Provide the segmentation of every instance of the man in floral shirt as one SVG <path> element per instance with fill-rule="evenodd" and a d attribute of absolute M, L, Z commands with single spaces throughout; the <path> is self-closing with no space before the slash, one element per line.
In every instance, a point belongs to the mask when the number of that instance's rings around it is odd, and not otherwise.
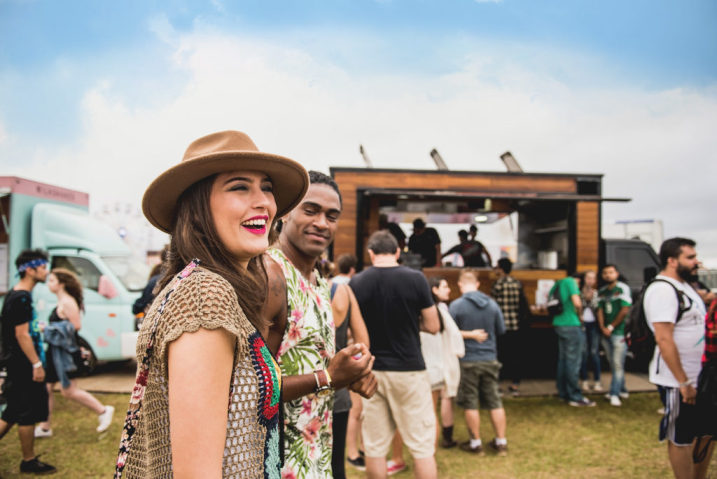
<path fill-rule="evenodd" d="M 270 283 L 270 298 L 275 297 L 275 291 L 285 287 L 288 304 L 285 315 L 273 324 L 269 334 L 269 345 L 278 345 L 278 358 L 282 373 L 285 429 L 283 478 L 331 478 L 333 390 L 348 386 L 366 397 L 370 397 L 377 386 L 371 372 L 373 358 L 365 344 L 355 344 L 335 353 L 335 336 L 328 284 L 315 268 L 316 261 L 333 240 L 341 210 L 341 197 L 336 183 L 328 176 L 312 170 L 309 174 L 311 184 L 302 202 L 284 218 L 278 242 L 268 253 L 275 262 L 267 264 Z M 271 305 L 271 298 L 265 313 L 272 316 L 278 305 Z"/>

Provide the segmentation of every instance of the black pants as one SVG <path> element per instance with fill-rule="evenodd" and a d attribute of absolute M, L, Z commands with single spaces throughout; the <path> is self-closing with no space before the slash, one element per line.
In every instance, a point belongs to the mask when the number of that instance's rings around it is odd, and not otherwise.
<path fill-rule="evenodd" d="M 523 332 L 519 330 L 516 331 L 507 331 L 502 335 L 498 336 L 498 359 L 503 365 L 501 372 L 501 377 L 507 379 L 516 384 L 519 383 L 523 376 L 523 366 L 521 358 L 525 358 L 523 347 Z"/>
<path fill-rule="evenodd" d="M 333 413 L 333 439 L 332 462 L 332 471 L 334 479 L 345 479 L 345 453 L 347 426 L 349 414 L 349 411 Z"/>

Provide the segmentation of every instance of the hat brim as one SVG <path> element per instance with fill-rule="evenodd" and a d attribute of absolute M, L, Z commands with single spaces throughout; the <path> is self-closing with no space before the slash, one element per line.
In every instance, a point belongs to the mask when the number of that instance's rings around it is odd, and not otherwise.
<path fill-rule="evenodd" d="M 193 184 L 212 175 L 224 172 L 238 170 L 257 171 L 265 173 L 272 179 L 274 197 L 277 205 L 277 219 L 290 212 L 301 200 L 309 187 L 309 177 L 303 166 L 293 160 L 277 155 L 255 151 L 243 151 L 225 151 L 201 156 L 184 161 L 164 172 L 152 182 L 145 192 L 142 203 L 142 208 L 145 216 L 152 225 L 167 233 L 171 233 L 175 216 L 177 203 L 182 193 Z"/>

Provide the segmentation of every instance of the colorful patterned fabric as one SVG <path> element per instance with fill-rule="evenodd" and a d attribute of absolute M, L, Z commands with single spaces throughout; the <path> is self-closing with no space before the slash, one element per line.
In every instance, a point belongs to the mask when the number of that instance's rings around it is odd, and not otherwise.
<path fill-rule="evenodd" d="M 282 374 L 288 376 L 309 374 L 318 369 L 325 369 L 335 353 L 335 336 L 328 283 L 315 272 L 317 283 L 316 287 L 303 276 L 279 249 L 270 249 L 269 254 L 281 267 L 287 282 L 288 314 L 287 325 L 279 351 L 279 364 Z M 322 397 L 311 394 L 295 400 L 285 402 L 283 406 L 285 422 L 285 459 L 281 478 L 290 479 L 315 479 L 332 477 L 331 461 L 332 453 L 332 419 L 333 395 Z"/>
<path fill-rule="evenodd" d="M 717 361 L 717 299 L 714 299 L 711 304 L 705 320 L 705 348 L 703 353 L 702 362 L 703 366 L 712 361 Z"/>

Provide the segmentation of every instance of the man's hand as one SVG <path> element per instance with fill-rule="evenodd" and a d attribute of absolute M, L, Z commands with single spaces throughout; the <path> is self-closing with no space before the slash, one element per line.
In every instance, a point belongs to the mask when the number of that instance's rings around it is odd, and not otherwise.
<path fill-rule="evenodd" d="M 692 384 L 688 384 L 684 386 L 680 386 L 680 392 L 683 398 L 683 402 L 694 405 L 696 402 L 696 395 L 697 393 L 695 388 Z"/>
<path fill-rule="evenodd" d="M 350 390 L 357 393 L 363 397 L 368 399 L 371 398 L 376 391 L 378 384 L 375 376 L 371 373 L 356 381 L 349 385 Z"/>
<path fill-rule="evenodd" d="M 33 368 L 33 381 L 36 382 L 43 382 L 45 378 L 45 372 L 44 368 L 41 366 L 37 368 Z"/>
<path fill-rule="evenodd" d="M 470 330 L 471 336 L 471 338 L 480 343 L 481 343 L 488 339 L 488 333 L 483 329 L 475 329 L 471 331 Z"/>
<path fill-rule="evenodd" d="M 601 328 L 601 331 L 604 336 L 609 338 L 611 335 L 611 331 L 607 328 Z"/>
<path fill-rule="evenodd" d="M 333 389 L 339 389 L 345 387 L 354 382 L 370 374 L 375 358 L 370 352 L 367 346 L 362 343 L 357 343 L 340 350 L 336 354 L 330 361 L 327 369 L 331 377 Z"/>

